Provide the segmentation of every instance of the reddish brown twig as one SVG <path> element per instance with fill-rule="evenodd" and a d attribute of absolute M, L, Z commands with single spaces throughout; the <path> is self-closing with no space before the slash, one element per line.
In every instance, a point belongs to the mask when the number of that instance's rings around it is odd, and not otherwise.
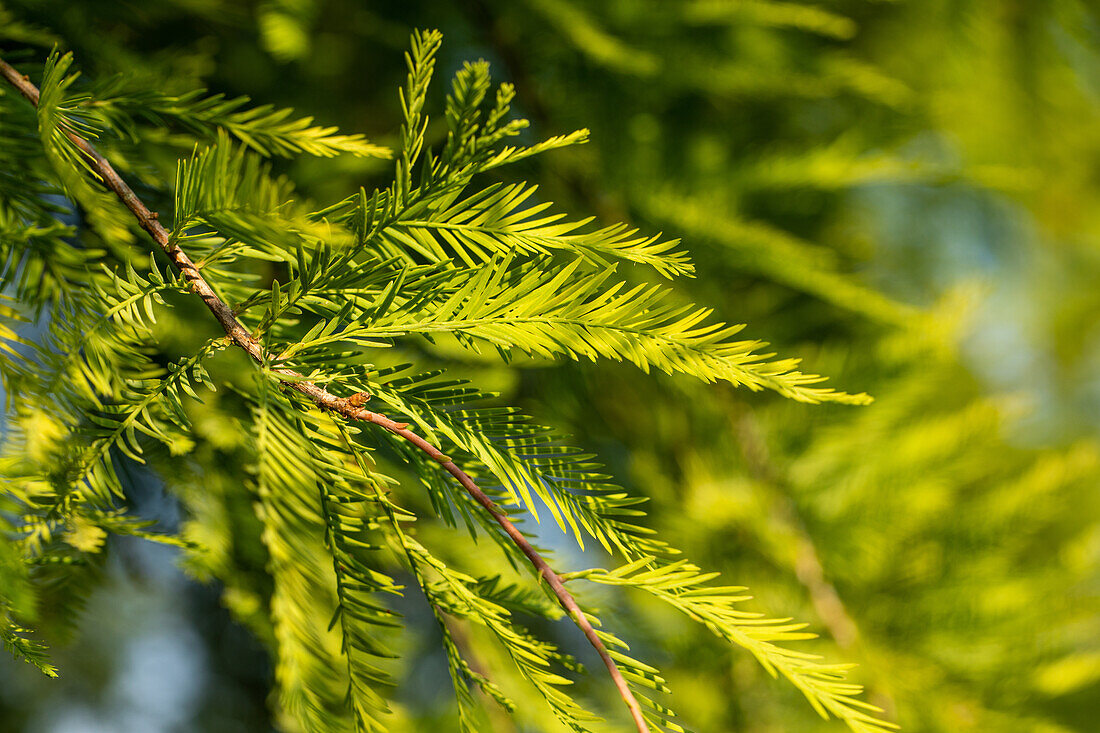
<path fill-rule="evenodd" d="M 627 707 L 639 733 L 649 733 L 639 705 L 619 669 L 589 621 L 558 575 L 509 519 L 461 468 L 429 442 L 409 429 L 407 425 L 392 420 L 381 414 L 361 408 L 348 399 L 335 396 L 291 369 L 275 368 L 271 372 L 287 378 L 281 384 L 306 396 L 320 408 L 339 413 L 350 419 L 376 424 L 405 439 L 436 461 L 457 480 L 470 495 L 489 512 L 511 540 L 531 562 L 550 587 L 562 607 L 584 634 L 601 658 Z M 229 339 L 258 363 L 267 363 L 267 357 L 261 345 L 237 319 L 232 309 L 215 293 L 198 268 L 158 221 L 158 214 L 149 209 L 119 175 L 110 163 L 86 140 L 69 132 L 68 138 L 88 156 L 90 165 L 106 187 L 113 191 L 170 259 L 194 293 L 200 297 L 221 325 Z M 38 87 L 0 58 L 0 74 L 36 107 L 40 97 Z"/>

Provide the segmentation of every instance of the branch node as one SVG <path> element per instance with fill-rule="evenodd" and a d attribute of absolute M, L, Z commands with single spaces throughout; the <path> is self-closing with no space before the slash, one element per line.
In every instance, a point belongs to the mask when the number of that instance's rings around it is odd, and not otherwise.
<path fill-rule="evenodd" d="M 369 400 L 371 399 L 372 395 L 364 391 L 362 391 L 354 394 L 347 398 L 347 404 L 352 407 L 359 408 Z"/>

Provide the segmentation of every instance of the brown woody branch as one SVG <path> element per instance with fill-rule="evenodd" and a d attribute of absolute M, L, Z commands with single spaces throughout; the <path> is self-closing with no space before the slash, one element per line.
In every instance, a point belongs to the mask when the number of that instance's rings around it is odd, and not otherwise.
<path fill-rule="evenodd" d="M 619 669 L 582 610 L 556 573 L 510 520 L 459 466 L 424 438 L 409 430 L 406 424 L 397 422 L 379 413 L 363 409 L 348 399 L 339 397 L 286 368 L 271 369 L 283 385 L 304 395 L 320 408 L 341 414 L 349 419 L 373 423 L 405 439 L 437 462 L 458 481 L 472 498 L 482 505 L 529 560 L 550 587 L 562 607 L 581 630 L 603 661 L 639 732 L 650 732 L 640 707 Z M 119 175 L 110 163 L 86 140 L 69 132 L 68 137 L 88 158 L 91 166 L 106 187 L 115 193 L 176 267 L 192 291 L 201 298 L 222 327 L 230 341 L 241 348 L 257 363 L 266 363 L 268 359 L 261 345 L 237 319 L 232 309 L 215 293 L 198 268 L 158 221 L 158 214 L 149 209 Z M 39 90 L 28 78 L 0 58 L 0 75 L 34 105 L 38 106 Z"/>

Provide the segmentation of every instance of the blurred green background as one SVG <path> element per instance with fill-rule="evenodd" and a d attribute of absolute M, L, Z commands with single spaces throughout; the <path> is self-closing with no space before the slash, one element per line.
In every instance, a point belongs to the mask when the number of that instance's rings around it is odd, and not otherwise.
<path fill-rule="evenodd" d="M 617 364 L 561 365 L 525 361 L 510 367 L 449 352 L 433 354 L 596 451 L 623 484 L 650 497 L 650 524 L 700 565 L 752 589 L 762 610 L 807 621 L 823 638 L 807 647 L 859 665 L 853 676 L 905 731 L 1096 731 L 1100 709 L 1100 12 L 1085 0 L 821 0 L 811 3 L 758 0 L 276 0 L 262 3 L 207 0 L 0 0 L 0 49 L 7 59 L 41 57 L 56 40 L 93 80 L 120 73 L 174 93 L 201 87 L 297 110 L 388 145 L 396 140 L 404 52 L 412 28 L 440 28 L 445 40 L 432 96 L 439 112 L 449 76 L 467 59 L 487 58 L 497 80 L 516 84 L 518 112 L 532 120 L 532 139 L 591 127 L 592 143 L 538 157 L 507 174 L 540 183 L 540 194 L 564 210 L 683 237 L 698 276 L 674 285 L 785 354 L 798 355 L 840 389 L 874 394 L 871 407 L 808 406 L 773 396 L 638 372 Z M 100 580 L 71 640 L 53 639 L 61 680 L 48 681 L 9 659 L 0 659 L 0 731 L 79 733 L 126 731 L 266 731 L 272 726 L 265 702 L 273 669 L 261 645 L 226 611 L 244 603 L 187 578 L 167 549 L 114 539 Z M 642 656 L 663 669 L 685 721 L 698 731 L 839 731 L 749 658 L 643 599 L 609 593 L 599 599 Z M 425 611 L 410 602 L 399 721 L 410 730 L 451 730 L 449 681 Z M 342 158 L 279 161 L 304 195 L 323 204 L 387 181 L 389 162 Z M 179 511 L 153 472 L 130 477 L 138 512 L 177 524 Z M 536 711 L 506 730 L 557 730 Z M 581 558 L 561 545 L 562 566 L 599 565 L 601 558 Z M 584 690 L 613 700 L 597 673 Z M 566 630 L 561 644 L 584 656 Z"/>

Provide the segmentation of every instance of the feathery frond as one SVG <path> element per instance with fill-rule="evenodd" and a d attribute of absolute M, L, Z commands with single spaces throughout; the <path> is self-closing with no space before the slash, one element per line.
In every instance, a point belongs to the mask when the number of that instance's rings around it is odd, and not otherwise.
<path fill-rule="evenodd" d="M 661 241 L 661 234 L 646 237 L 624 224 L 613 225 L 585 233 L 577 233 L 593 221 L 562 222 L 564 214 L 542 215 L 551 204 L 547 202 L 523 206 L 536 192 L 536 186 L 515 184 L 508 186 L 490 186 L 441 210 L 429 209 L 423 218 L 403 219 L 379 232 L 384 240 L 394 240 L 396 247 L 406 246 L 436 262 L 456 257 L 470 267 L 489 261 L 495 256 L 513 253 L 547 255 L 557 252 L 574 252 L 597 268 L 607 268 L 617 258 L 650 266 L 666 277 L 691 274 L 693 268 L 686 254 L 673 249 L 680 243 L 677 239 Z"/>
<path fill-rule="evenodd" d="M 783 647 L 779 643 L 815 638 L 814 634 L 803 631 L 807 625 L 786 619 L 767 618 L 763 613 L 740 610 L 736 605 L 751 599 L 744 587 L 707 585 L 718 573 L 704 573 L 686 560 L 659 564 L 652 558 L 641 558 L 634 562 L 611 571 L 601 570 L 582 571 L 570 574 L 570 578 L 582 578 L 600 584 L 628 587 L 645 591 L 705 626 L 713 633 L 749 651 L 772 675 L 781 674 L 799 689 L 825 719 L 830 714 L 845 721 L 854 733 L 882 733 L 899 727 L 875 716 L 881 709 L 856 697 L 862 692 L 861 686 L 843 681 L 852 665 L 819 663 L 817 656 Z"/>
<path fill-rule="evenodd" d="M 117 131 L 131 138 L 140 138 L 140 132 L 135 129 L 135 120 L 139 119 L 158 128 L 175 125 L 203 139 L 216 140 L 222 132 L 231 135 L 250 149 L 264 156 L 292 157 L 301 154 L 327 158 L 345 154 L 361 157 L 391 158 L 391 150 L 368 141 L 362 134 L 340 135 L 337 127 L 313 125 L 313 117 L 293 118 L 294 110 L 287 108 L 277 109 L 271 105 L 250 106 L 251 99 L 247 96 L 228 98 L 223 94 L 208 94 L 206 90 L 199 89 L 180 95 L 169 95 L 149 90 L 125 90 L 122 76 L 93 90 L 93 108 Z"/>
<path fill-rule="evenodd" d="M 668 291 L 660 286 L 640 284 L 632 287 L 621 281 L 608 283 L 614 272 L 611 268 L 595 274 L 581 270 L 579 261 L 551 270 L 534 263 L 512 267 L 507 259 L 453 278 L 442 286 L 430 280 L 426 289 L 406 295 L 404 306 L 393 310 L 394 297 L 384 297 L 358 322 L 326 338 L 313 340 L 311 347 L 339 341 L 377 345 L 380 339 L 416 334 L 453 334 L 469 344 L 482 340 L 504 351 L 515 349 L 542 357 L 566 356 L 575 360 L 604 358 L 631 362 L 647 373 L 650 369 L 690 375 L 708 382 L 721 380 L 756 390 L 768 388 L 799 401 L 813 403 L 828 401 L 865 405 L 870 399 L 864 394 L 853 395 L 813 386 L 824 378 L 796 371 L 797 359 L 766 361 L 770 355 L 755 353 L 761 342 L 730 340 L 744 327 L 705 322 L 711 309 L 669 303 Z M 394 292 L 403 283 L 395 279 Z"/>
<path fill-rule="evenodd" d="M 69 196 L 85 210 L 90 222 L 96 227 L 105 242 L 130 244 L 134 239 L 130 229 L 130 218 L 115 198 L 88 181 L 87 175 L 96 176 L 86 156 L 69 137 L 75 135 L 85 138 L 97 138 L 102 130 L 102 121 L 88 107 L 89 95 L 72 95 L 68 91 L 80 74 L 67 74 L 73 62 L 72 52 L 62 55 L 55 49 L 46 61 L 37 109 L 39 130 L 45 154 Z"/>
<path fill-rule="evenodd" d="M 377 594 L 401 592 L 390 578 L 363 565 L 361 552 L 374 550 L 364 535 L 370 520 L 363 513 L 363 493 L 336 493 L 332 475 L 315 461 L 317 447 L 309 442 L 294 418 L 294 407 L 261 383 L 255 417 L 257 508 L 275 587 L 271 602 L 278 657 L 276 676 L 282 704 L 306 729 L 383 731 L 389 706 L 377 687 L 393 684 L 377 661 L 394 655 L 379 638 L 379 630 L 397 626 L 397 616 L 378 602 Z M 319 621 L 323 618 L 332 618 L 327 631 Z"/>
<path fill-rule="evenodd" d="M 58 677 L 58 669 L 50 663 L 46 654 L 46 646 L 41 642 L 27 636 L 29 630 L 18 625 L 10 618 L 6 609 L 0 606 L 0 643 L 17 659 L 21 659 L 29 663 L 45 675 L 49 677 Z"/>

